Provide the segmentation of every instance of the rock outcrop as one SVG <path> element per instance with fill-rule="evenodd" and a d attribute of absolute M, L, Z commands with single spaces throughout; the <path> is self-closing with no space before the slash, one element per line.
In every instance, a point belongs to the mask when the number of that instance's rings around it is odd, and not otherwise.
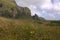
<path fill-rule="evenodd" d="M 29 8 L 25 7 L 20 7 L 16 4 L 15 0 L 0 0 L 0 16 L 10 17 L 13 18 L 17 18 L 25 16 L 31 16 L 31 12 L 30 12 Z"/>

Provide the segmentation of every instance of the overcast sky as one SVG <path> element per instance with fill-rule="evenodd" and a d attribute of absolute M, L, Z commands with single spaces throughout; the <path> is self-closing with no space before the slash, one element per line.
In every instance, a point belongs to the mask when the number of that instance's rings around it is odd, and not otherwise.
<path fill-rule="evenodd" d="M 51 20 L 60 20 L 60 0 L 16 0 L 16 1 L 19 6 L 26 7 L 30 8 L 32 14 L 31 15 L 37 14 L 38 16 L 43 17 L 46 19 Z"/>

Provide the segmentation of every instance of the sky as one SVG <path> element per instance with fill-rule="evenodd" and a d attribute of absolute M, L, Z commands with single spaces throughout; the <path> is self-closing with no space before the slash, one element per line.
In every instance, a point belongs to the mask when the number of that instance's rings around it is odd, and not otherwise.
<path fill-rule="evenodd" d="M 32 16 L 36 14 L 40 17 L 42 17 L 48 20 L 60 20 L 60 0 L 16 0 L 16 3 L 20 6 L 24 7 L 28 7 L 31 11 L 31 14 Z"/>

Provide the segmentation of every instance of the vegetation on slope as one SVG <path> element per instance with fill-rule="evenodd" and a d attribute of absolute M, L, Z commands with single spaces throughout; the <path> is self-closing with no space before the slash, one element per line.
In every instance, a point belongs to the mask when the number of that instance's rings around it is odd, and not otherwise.
<path fill-rule="evenodd" d="M 2 16 L 14 18 L 18 18 L 19 16 L 19 18 L 25 16 L 29 16 L 27 17 L 31 16 L 31 12 L 30 12 L 29 8 L 25 7 L 24 8 L 22 7 L 16 6 L 18 5 L 14 2 L 16 1 L 8 0 L 0 0 L 0 15 Z"/>
<path fill-rule="evenodd" d="M 30 15 L 31 14 L 29 8 L 26 7 L 24 9 L 23 7 L 20 7 L 16 5 L 16 3 L 13 1 L 12 0 L 0 0 L 0 16 L 4 16 L 4 17 L 0 17 L 0 40 L 60 40 L 60 26 L 59 25 L 58 26 L 54 24 L 54 22 L 56 23 L 55 21 L 52 22 L 52 21 L 38 21 L 38 20 L 35 20 L 35 19 L 39 19 L 38 16 L 34 16 L 33 18 L 34 18 L 34 20 L 32 18 L 30 18 L 32 16 Z M 50 26 L 51 23 L 53 23 L 54 25 L 53 26 Z M 13 19 L 13 18 L 21 18 L 21 19 Z M 58 24 L 60 24 L 60 23 L 59 23 L 60 21 L 57 21 Z M 6 17 L 10 17 L 10 18 L 6 18 Z M 24 18 L 25 18 L 25 19 Z M 26 19 L 27 18 L 27 19 Z M 43 18 L 42 18 L 43 19 Z M 55 25 L 55 26 L 54 25 Z"/>
<path fill-rule="evenodd" d="M 27 19 L 28 20 L 24 19 L 9 19 L 1 17 L 0 18 L 0 40 L 60 40 L 60 27 L 58 26 L 49 26 L 45 24 L 48 22 L 43 23 L 45 22 L 42 22 L 43 24 L 38 23 L 33 20 Z"/>

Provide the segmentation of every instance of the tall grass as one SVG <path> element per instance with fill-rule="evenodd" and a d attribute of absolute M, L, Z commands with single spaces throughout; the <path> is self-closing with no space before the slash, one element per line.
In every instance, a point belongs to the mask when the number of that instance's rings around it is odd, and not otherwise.
<path fill-rule="evenodd" d="M 43 21 L 43 24 L 38 23 L 32 20 L 26 19 L 28 20 L 24 19 L 9 19 L 1 17 L 0 18 L 0 40 L 60 40 L 60 27 L 58 26 L 54 26 L 52 27 L 44 24 L 48 22 L 46 22 L 44 23 Z"/>

